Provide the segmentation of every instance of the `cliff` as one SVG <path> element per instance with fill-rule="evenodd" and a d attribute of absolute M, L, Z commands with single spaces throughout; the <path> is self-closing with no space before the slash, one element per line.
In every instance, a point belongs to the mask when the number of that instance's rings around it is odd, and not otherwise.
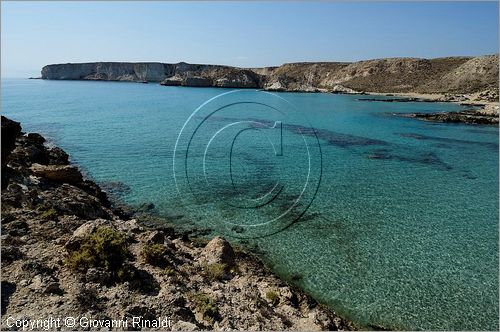
<path fill-rule="evenodd" d="M 93 80 L 134 81 L 160 82 L 164 85 L 199 86 L 208 86 L 238 88 L 261 88 L 274 91 L 314 91 L 337 92 L 400 92 L 435 93 L 439 94 L 452 93 L 473 93 L 498 88 L 499 81 L 498 68 L 498 54 L 476 57 L 453 57 L 430 59 L 408 58 L 392 58 L 353 62 L 291 63 L 276 67 L 268 67 L 247 69 L 227 66 L 179 63 L 175 64 L 149 63 L 128 63 L 108 62 L 47 65 L 42 70 L 42 79 Z"/>

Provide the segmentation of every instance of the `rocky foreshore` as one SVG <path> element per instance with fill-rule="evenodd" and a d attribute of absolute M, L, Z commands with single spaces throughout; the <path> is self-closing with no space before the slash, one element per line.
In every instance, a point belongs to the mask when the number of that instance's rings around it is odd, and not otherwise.
<path fill-rule="evenodd" d="M 475 124 L 486 125 L 499 125 L 499 118 L 498 114 L 486 114 L 478 110 L 464 110 L 466 111 L 454 112 L 446 112 L 424 113 L 420 113 L 398 114 L 398 115 L 403 117 L 414 118 L 432 122 L 455 123 Z"/>
<path fill-rule="evenodd" d="M 220 236 L 208 241 L 185 232 L 179 233 L 166 221 L 156 222 L 156 228 L 148 228 L 129 210 L 116 206 L 109 201 L 106 193 L 93 182 L 84 178 L 77 167 L 69 163 L 68 156 L 61 148 L 47 147 L 41 134 L 22 134 L 20 124 L 1 116 L 2 149 L 1 290 L 2 330 L 13 330 L 12 319 L 41 319 L 51 317 L 76 317 L 76 330 L 100 330 L 102 326 L 77 325 L 93 320 L 111 324 L 112 321 L 127 321 L 129 326 L 118 326 L 117 330 L 138 329 L 207 330 L 327 330 L 352 329 L 353 325 L 297 289 L 276 277 L 256 256 L 230 244 Z M 169 326 L 132 325 L 133 317 L 142 317 L 141 323 L 163 319 Z"/>

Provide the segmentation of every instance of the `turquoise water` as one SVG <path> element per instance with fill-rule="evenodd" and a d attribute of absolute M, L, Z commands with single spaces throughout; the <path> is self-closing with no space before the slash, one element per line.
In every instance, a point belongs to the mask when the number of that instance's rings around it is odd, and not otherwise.
<path fill-rule="evenodd" d="M 276 272 L 302 287 L 318 299 L 359 324 L 401 329 L 463 330 L 472 329 L 498 330 L 498 127 L 439 124 L 398 117 L 391 113 L 461 110 L 460 105 L 440 103 L 393 103 L 356 101 L 364 96 L 321 94 L 278 93 L 287 101 L 255 91 L 244 91 L 243 100 L 264 101 L 260 104 L 235 104 L 207 117 L 211 109 L 241 97 L 233 93 L 216 99 L 201 109 L 184 128 L 191 133 L 188 140 L 181 134 L 174 166 L 174 147 L 185 122 L 201 104 L 229 89 L 168 87 L 151 84 L 25 80 L 4 80 L 2 84 L 2 110 L 4 115 L 22 122 L 24 130 L 40 132 L 70 153 L 71 159 L 98 182 L 122 182 L 131 188 L 121 197 L 133 205 L 152 201 L 161 214 L 186 227 L 203 226 L 259 249 Z M 206 149 L 207 141 L 219 128 L 239 121 L 247 128 L 234 142 L 233 149 L 228 149 L 231 133 L 223 130 Z M 227 176 L 229 151 L 232 155 L 232 180 Z M 280 197 L 258 206 L 268 193 Z M 300 191 L 306 178 L 310 183 L 301 197 Z M 252 226 L 264 221 L 252 238 Z M 281 212 L 287 212 L 286 218 L 272 221 Z M 310 125 L 316 129 L 316 136 L 307 130 Z M 292 220 L 305 211 L 297 223 Z M 282 120 L 281 130 L 274 124 Z M 257 204 L 250 209 L 245 202 Z"/>

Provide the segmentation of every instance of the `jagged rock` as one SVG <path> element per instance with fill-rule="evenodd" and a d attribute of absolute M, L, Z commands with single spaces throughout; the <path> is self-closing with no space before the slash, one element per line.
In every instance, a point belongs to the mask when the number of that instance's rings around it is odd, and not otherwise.
<path fill-rule="evenodd" d="M 264 86 L 265 91 L 266 90 L 271 91 L 278 91 L 276 92 L 282 91 L 286 91 L 286 89 L 280 81 L 274 81 L 276 82 L 268 83 Z"/>
<path fill-rule="evenodd" d="M 108 199 L 107 194 L 103 191 L 101 189 L 95 182 L 88 180 L 84 180 L 77 184 L 79 188 L 83 190 L 90 195 L 95 197 L 99 199 L 99 200 L 103 205 L 104 207 L 108 208 L 112 205 L 111 204 Z"/>
<path fill-rule="evenodd" d="M 49 163 L 51 164 L 58 165 L 67 165 L 69 161 L 69 157 L 67 153 L 65 151 L 58 147 L 54 147 L 48 150 Z"/>
<path fill-rule="evenodd" d="M 167 78 L 160 83 L 161 85 L 168 86 L 178 86 L 182 85 L 183 81 L 183 79 L 179 76 L 174 76 Z"/>
<path fill-rule="evenodd" d="M 165 239 L 165 234 L 161 231 L 153 231 L 147 235 L 145 241 L 146 243 L 151 244 L 160 244 L 164 243 Z"/>
<path fill-rule="evenodd" d="M 216 79 L 214 85 L 215 86 L 229 88 L 257 88 L 259 85 L 259 79 L 255 73 L 248 70 L 231 70 L 221 75 L 222 77 Z"/>
<path fill-rule="evenodd" d="M 218 236 L 212 239 L 206 246 L 203 250 L 202 258 L 201 261 L 205 264 L 224 264 L 229 267 L 234 265 L 235 261 L 235 254 L 230 244 L 223 238 Z"/>
<path fill-rule="evenodd" d="M 44 145 L 42 144 L 46 141 L 44 137 L 41 135 L 37 133 L 28 133 L 26 136 L 27 141 L 28 141 L 36 145 Z"/>
<path fill-rule="evenodd" d="M 1 115 L 1 152 L 2 166 L 6 162 L 6 158 L 9 153 L 14 149 L 15 145 L 16 138 L 21 134 L 21 127 L 19 122 L 13 121 Z"/>
<path fill-rule="evenodd" d="M 182 84 L 182 85 L 186 86 L 195 87 L 208 87 L 212 86 L 212 81 L 209 79 L 203 77 L 197 76 L 191 76 L 193 77 L 189 77 L 185 78 Z"/>
<path fill-rule="evenodd" d="M 498 115 L 492 114 L 485 114 L 475 110 L 468 110 L 470 111 L 450 112 L 426 113 L 412 113 L 398 114 L 399 116 L 406 117 L 421 119 L 421 120 L 437 122 L 454 123 L 480 124 L 483 125 L 499 125 L 499 119 Z"/>
<path fill-rule="evenodd" d="M 82 176 L 79 170 L 75 166 L 65 165 L 49 165 L 33 164 L 30 168 L 34 175 L 45 178 L 52 181 L 66 183 L 78 183 L 82 181 Z"/>
<path fill-rule="evenodd" d="M 110 218 L 111 214 L 111 211 L 107 209 L 99 199 L 72 185 L 64 183 L 54 190 L 50 191 L 44 191 L 40 193 L 41 199 L 48 203 L 61 215 L 74 215 L 87 220 L 91 220 L 101 218 Z"/>

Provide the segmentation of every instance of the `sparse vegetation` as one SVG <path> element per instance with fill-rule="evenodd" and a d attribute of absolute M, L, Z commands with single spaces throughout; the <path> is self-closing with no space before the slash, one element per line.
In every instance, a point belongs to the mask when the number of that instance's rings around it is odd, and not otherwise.
<path fill-rule="evenodd" d="M 90 288 L 84 287 L 78 291 L 75 297 L 79 304 L 83 307 L 88 309 L 93 308 L 98 308 L 99 304 L 99 298 L 97 290 L 94 288 Z"/>
<path fill-rule="evenodd" d="M 279 304 L 280 300 L 280 296 L 278 292 L 271 290 L 266 292 L 266 297 L 273 306 L 277 306 Z"/>
<path fill-rule="evenodd" d="M 214 281 L 221 280 L 225 277 L 226 273 L 225 272 L 227 267 L 225 264 L 217 263 L 213 263 L 215 264 L 211 264 L 203 265 L 202 267 L 203 275 L 209 279 Z"/>
<path fill-rule="evenodd" d="M 161 244 L 149 244 L 151 245 L 146 245 L 143 249 L 141 254 L 147 263 L 154 266 L 163 267 L 167 264 L 166 257 L 165 259 L 166 250 L 165 246 Z"/>
<path fill-rule="evenodd" d="M 66 262 L 69 267 L 74 270 L 80 272 L 85 272 L 90 268 L 102 268 L 109 272 L 114 277 L 120 280 L 127 280 L 132 274 L 132 267 L 125 263 L 127 259 L 131 257 L 130 251 L 127 246 L 127 236 L 123 233 L 108 227 L 98 227 L 95 231 L 84 239 L 79 249 L 72 252 Z"/>
<path fill-rule="evenodd" d="M 219 316 L 219 311 L 215 301 L 212 297 L 205 293 L 197 293 L 192 296 L 192 301 L 194 302 L 196 311 L 200 312 L 203 316 L 203 318 L 211 321 L 218 320 Z"/>
<path fill-rule="evenodd" d="M 40 216 L 41 218 L 46 220 L 56 218 L 57 216 L 57 211 L 53 208 L 52 207 L 42 212 L 42 214 Z"/>
<path fill-rule="evenodd" d="M 176 270 L 174 268 L 170 267 L 166 267 L 165 269 L 164 267 L 163 273 L 167 276 L 174 276 L 176 274 Z"/>

